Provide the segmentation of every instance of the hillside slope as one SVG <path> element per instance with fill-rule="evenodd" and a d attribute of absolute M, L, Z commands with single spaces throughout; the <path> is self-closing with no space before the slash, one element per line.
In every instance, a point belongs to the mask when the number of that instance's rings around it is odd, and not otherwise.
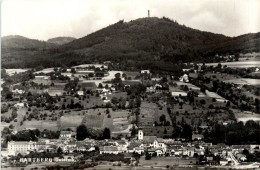
<path fill-rule="evenodd" d="M 206 53 L 211 49 L 216 48 L 222 43 L 230 40 L 232 38 L 222 35 L 199 31 L 179 24 L 166 18 L 158 19 L 160 18 L 143 18 L 128 22 L 121 21 L 82 38 L 76 40 L 70 43 L 63 45 L 64 49 L 77 50 L 82 53 L 93 56 L 105 57 L 125 56 L 129 55 L 133 57 L 141 56 L 141 54 L 148 53 L 147 55 L 158 55 L 163 56 L 167 55 L 170 56 L 169 60 L 173 59 L 179 56 L 183 59 L 183 57 L 188 60 L 192 60 L 197 58 Z"/>
<path fill-rule="evenodd" d="M 16 35 L 12 35 L 8 36 L 2 37 L 1 42 L 1 48 L 20 49 L 32 49 L 47 48 L 54 47 L 54 44 L 45 42 L 46 41 L 41 41 L 33 39 L 30 39 L 22 36 Z"/>
<path fill-rule="evenodd" d="M 47 42 L 50 43 L 57 44 L 58 45 L 62 45 L 70 42 L 76 39 L 77 38 L 69 37 L 56 37 L 54 38 L 48 39 Z"/>
<path fill-rule="evenodd" d="M 3 52 L 3 58 L 8 60 L 2 60 L 2 67 L 34 67 L 40 64 L 46 67 L 60 66 L 64 64 L 68 66 L 77 64 L 93 62 L 100 62 L 108 60 L 121 63 L 122 67 L 127 67 L 135 66 L 142 67 L 157 63 L 161 63 L 161 65 L 185 62 L 201 62 L 203 61 L 210 62 L 214 61 L 215 54 L 220 54 L 256 51 L 260 52 L 260 33 L 252 34 L 248 34 L 232 38 L 223 35 L 206 32 L 190 28 L 164 17 L 162 18 L 150 17 L 152 18 L 142 18 L 127 22 L 121 21 L 81 38 L 62 45 L 53 44 L 49 47 L 51 43 L 47 43 L 48 48 L 40 48 L 32 50 L 20 50 L 15 49 L 7 53 Z M 1 47 L 3 51 L 4 46 Z"/>

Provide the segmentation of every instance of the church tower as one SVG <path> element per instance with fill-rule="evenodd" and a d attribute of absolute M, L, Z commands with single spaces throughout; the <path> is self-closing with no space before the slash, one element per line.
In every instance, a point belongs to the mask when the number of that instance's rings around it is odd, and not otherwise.
<path fill-rule="evenodd" d="M 138 140 L 143 140 L 143 130 L 142 129 L 138 129 Z"/>
<path fill-rule="evenodd" d="M 150 10 L 148 10 L 148 17 L 150 17 Z"/>

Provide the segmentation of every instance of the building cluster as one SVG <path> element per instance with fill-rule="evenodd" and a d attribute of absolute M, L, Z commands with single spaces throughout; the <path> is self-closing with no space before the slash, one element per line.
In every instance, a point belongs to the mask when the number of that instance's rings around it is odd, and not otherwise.
<path fill-rule="evenodd" d="M 238 164 L 247 160 L 246 156 L 242 153 L 245 149 L 252 153 L 259 151 L 260 145 L 238 145 L 228 146 L 224 144 L 213 145 L 199 140 L 201 136 L 194 136 L 194 141 L 190 142 L 186 142 L 181 140 L 167 139 L 159 138 L 155 136 L 144 136 L 142 129 L 139 128 L 137 138 L 129 140 L 123 138 L 119 140 L 108 139 L 104 140 L 96 140 L 87 138 L 82 141 L 77 141 L 74 136 L 76 135 L 71 131 L 61 131 L 59 139 L 40 139 L 36 142 L 31 141 L 27 142 L 23 141 L 14 141 L 8 142 L 8 147 L 6 153 L 2 150 L 2 156 L 7 156 L 21 154 L 25 155 L 33 152 L 37 153 L 44 152 L 54 153 L 61 152 L 65 155 L 60 158 L 53 158 L 46 161 L 52 162 L 52 161 L 57 162 L 75 162 L 75 153 L 97 151 L 101 154 L 115 154 L 134 153 L 142 155 L 149 154 L 152 156 L 161 156 L 184 157 L 205 157 L 204 161 L 213 165 L 218 164 L 224 165 L 231 164 Z M 22 158 L 20 162 L 44 162 L 46 159 Z M 214 157 L 219 157 L 219 160 L 215 160 Z"/>

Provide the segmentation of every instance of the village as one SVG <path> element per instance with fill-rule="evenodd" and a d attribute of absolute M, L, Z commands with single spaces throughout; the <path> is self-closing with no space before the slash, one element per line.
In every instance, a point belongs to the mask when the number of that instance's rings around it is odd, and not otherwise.
<path fill-rule="evenodd" d="M 255 153 L 259 151 L 259 145 L 237 145 L 227 146 L 223 144 L 212 145 L 212 143 L 206 143 L 202 141 L 202 137 L 197 135 L 192 136 L 193 140 L 189 142 L 185 142 L 185 139 L 166 139 L 158 138 L 155 136 L 144 136 L 143 132 L 140 128 L 138 131 L 137 137 L 130 140 L 123 138 L 119 140 L 105 139 L 107 140 L 95 140 L 87 138 L 82 141 L 77 141 L 75 138 L 75 133 L 71 131 L 61 131 L 59 139 L 40 139 L 36 142 L 30 141 L 12 141 L 8 143 L 7 151 L 2 151 L 3 161 L 8 157 L 11 159 L 13 164 L 17 162 L 24 164 L 47 162 L 67 162 L 74 163 L 82 159 L 83 155 L 82 153 L 91 152 L 97 152 L 97 154 L 117 155 L 121 154 L 126 157 L 132 154 L 137 154 L 145 157 L 145 160 L 155 159 L 157 157 L 172 157 L 172 159 L 187 160 L 185 161 L 189 165 L 215 165 L 222 166 L 243 164 L 246 160 L 245 152 Z M 138 165 L 137 160 L 131 155 L 131 163 Z M 61 155 L 55 157 L 51 157 L 51 153 L 58 153 Z M 34 153 L 39 153 L 37 156 L 33 157 L 32 151 Z M 41 153 L 46 153 L 41 156 L 40 158 Z"/>
<path fill-rule="evenodd" d="M 88 160 L 96 166 L 103 163 L 111 156 L 111 162 L 119 162 L 115 165 L 151 167 L 152 166 L 160 166 L 169 167 L 179 165 L 187 166 L 194 165 L 204 165 L 229 167 L 234 166 L 247 166 L 260 167 L 257 163 L 260 148 L 258 139 L 253 136 L 258 134 L 260 118 L 258 114 L 259 110 L 259 94 L 257 95 L 257 86 L 248 83 L 244 84 L 239 84 L 227 82 L 236 78 L 241 78 L 240 69 L 228 68 L 220 65 L 214 66 L 186 64 L 177 72 L 156 72 L 152 70 L 116 71 L 118 65 L 108 61 L 101 64 L 85 64 L 71 67 L 49 68 L 45 69 L 40 68 L 15 72 L 2 71 L 2 103 L 1 108 L 2 154 L 2 166 L 25 166 L 29 164 L 56 163 L 66 162 L 75 165 Z M 234 139 L 233 126 L 239 126 L 245 132 L 253 130 L 254 134 L 248 133 L 249 137 L 239 138 L 238 131 Z M 239 103 L 231 96 L 226 95 L 225 90 L 231 89 L 245 95 Z M 258 72 L 259 68 L 249 68 L 247 73 Z M 229 70 L 239 72 L 236 74 L 228 74 Z M 250 118 L 245 119 L 245 115 L 251 114 Z M 250 144 L 244 144 L 244 140 L 248 140 Z M 160 158 L 167 158 L 165 163 Z M 226 83 L 227 88 L 219 82 Z M 251 95 L 255 98 L 246 98 Z"/>

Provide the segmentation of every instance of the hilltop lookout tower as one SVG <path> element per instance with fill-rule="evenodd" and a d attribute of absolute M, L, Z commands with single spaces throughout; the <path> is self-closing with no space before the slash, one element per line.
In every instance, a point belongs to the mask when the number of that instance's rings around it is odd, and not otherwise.
<path fill-rule="evenodd" d="M 148 10 L 148 17 L 150 17 L 150 10 Z"/>

